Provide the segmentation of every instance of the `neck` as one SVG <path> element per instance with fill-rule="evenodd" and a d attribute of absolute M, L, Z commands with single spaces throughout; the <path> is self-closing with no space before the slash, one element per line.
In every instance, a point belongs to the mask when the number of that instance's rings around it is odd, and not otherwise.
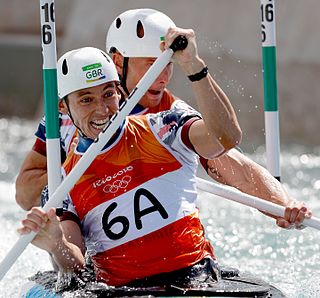
<path fill-rule="evenodd" d="M 79 141 L 77 147 L 77 151 L 81 153 L 85 153 L 90 146 L 94 141 L 93 139 L 87 137 L 82 134 L 79 134 Z M 124 125 L 124 120 L 123 122 L 116 132 L 107 143 L 103 148 L 102 151 L 108 149 L 116 140 L 120 134 L 122 129 Z"/>

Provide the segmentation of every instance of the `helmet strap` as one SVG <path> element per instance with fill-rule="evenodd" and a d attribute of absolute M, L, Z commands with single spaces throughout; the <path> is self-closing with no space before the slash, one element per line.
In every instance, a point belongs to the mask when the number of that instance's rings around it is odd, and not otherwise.
<path fill-rule="evenodd" d="M 128 89 L 127 88 L 126 84 L 128 68 L 129 57 L 124 57 L 123 62 L 122 73 L 120 77 L 120 82 L 123 89 L 128 96 L 130 93 Z"/>
<path fill-rule="evenodd" d="M 119 83 L 117 86 L 117 90 L 119 91 L 121 98 L 120 96 L 119 106 L 119 108 L 126 99 L 126 97 L 122 89 L 123 87 L 121 86 L 121 82 L 119 86 Z"/>
<path fill-rule="evenodd" d="M 88 138 L 82 131 L 75 123 L 74 118 L 72 116 L 68 101 L 67 96 L 66 96 L 62 99 L 65 101 L 67 108 L 68 112 L 68 116 L 69 116 L 73 124 L 78 130 L 78 131 L 82 137 Z"/>

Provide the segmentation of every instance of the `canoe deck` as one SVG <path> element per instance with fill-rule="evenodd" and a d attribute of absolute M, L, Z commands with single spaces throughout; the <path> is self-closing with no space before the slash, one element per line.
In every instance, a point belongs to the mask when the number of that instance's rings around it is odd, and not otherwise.
<path fill-rule="evenodd" d="M 228 268 L 222 268 L 221 272 L 222 280 L 209 287 L 187 288 L 183 288 L 171 285 L 164 287 L 148 287 L 144 288 L 120 287 L 110 287 L 105 284 L 89 281 L 84 283 L 74 282 L 70 284 L 67 289 L 60 285 L 60 289 L 56 288 L 57 277 L 57 273 L 53 271 L 40 272 L 30 278 L 31 282 L 23 289 L 21 297 L 35 298 L 40 297 L 49 297 L 53 298 L 68 297 L 88 297 L 92 298 L 99 297 L 189 297 L 240 297 L 275 298 L 286 297 L 283 293 L 273 286 L 249 274 L 241 273 L 236 269 Z"/>

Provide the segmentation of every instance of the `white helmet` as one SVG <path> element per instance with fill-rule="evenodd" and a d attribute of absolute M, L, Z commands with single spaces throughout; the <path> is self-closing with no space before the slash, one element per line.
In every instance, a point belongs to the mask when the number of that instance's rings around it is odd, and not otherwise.
<path fill-rule="evenodd" d="M 119 15 L 113 22 L 109 28 L 106 40 L 106 51 L 109 53 L 116 49 L 125 57 L 157 57 L 162 53 L 159 47 L 162 36 L 163 38 L 170 27 L 176 27 L 173 21 L 168 16 L 163 13 L 153 9 L 135 9 L 126 11 Z"/>
<path fill-rule="evenodd" d="M 74 50 L 65 53 L 58 61 L 57 66 L 58 90 L 58 94 L 60 99 L 73 92 L 86 88 L 97 86 L 101 84 L 113 81 L 119 82 L 119 77 L 115 66 L 111 58 L 104 52 L 96 48 L 90 47 L 86 47 Z"/>

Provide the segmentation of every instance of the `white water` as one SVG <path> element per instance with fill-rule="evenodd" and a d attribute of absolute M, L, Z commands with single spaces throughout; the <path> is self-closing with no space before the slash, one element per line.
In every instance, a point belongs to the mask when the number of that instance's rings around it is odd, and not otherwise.
<path fill-rule="evenodd" d="M 235 267 L 243 271 L 247 271 L 275 285 L 286 293 L 288 297 L 320 297 L 320 231 L 309 228 L 302 231 L 284 230 L 277 228 L 273 220 L 254 210 L 212 195 L 202 193 L 200 197 L 200 210 L 207 232 L 207 236 L 214 246 L 216 255 L 221 264 Z M 18 238 L 16 230 L 24 213 L 15 203 L 14 194 L 14 181 L 21 163 L 27 151 L 31 148 L 33 141 L 33 134 L 37 123 L 25 121 L 0 119 L 0 227 L 0 260 L 2 260 Z M 311 150 L 303 147 L 293 146 L 282 150 L 282 177 L 284 185 L 290 194 L 300 200 L 304 200 L 313 210 L 315 216 L 320 216 L 320 148 Z M 30 245 L 0 283 L 0 297 L 17 297 L 21 286 L 27 281 L 27 277 L 39 271 L 51 269 L 46 253 Z M 265 161 L 262 148 L 258 148 L 250 157 L 257 162 L 264 165 Z"/>

